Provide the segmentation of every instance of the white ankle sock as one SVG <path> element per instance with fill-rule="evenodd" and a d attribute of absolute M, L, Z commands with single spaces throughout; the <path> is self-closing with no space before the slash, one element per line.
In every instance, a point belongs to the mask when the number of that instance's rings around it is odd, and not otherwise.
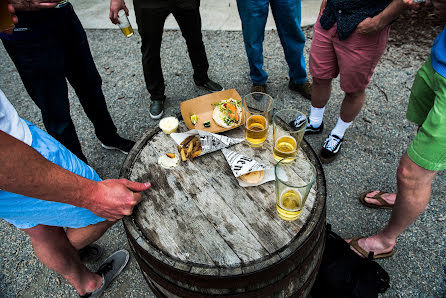
<path fill-rule="evenodd" d="M 310 122 L 312 126 L 316 128 L 320 126 L 322 122 L 325 109 L 325 107 L 321 108 L 318 108 L 311 106 L 311 109 L 309 119 L 309 124 Z"/>
<path fill-rule="evenodd" d="M 346 130 L 352 123 L 353 122 L 345 122 L 339 117 L 336 125 L 332 131 L 331 132 L 332 135 L 335 135 L 341 138 L 343 138 L 344 134 Z"/>

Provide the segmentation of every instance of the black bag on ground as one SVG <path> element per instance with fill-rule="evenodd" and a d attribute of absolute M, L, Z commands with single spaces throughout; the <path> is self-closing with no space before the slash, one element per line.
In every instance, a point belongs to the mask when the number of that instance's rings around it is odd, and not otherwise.
<path fill-rule="evenodd" d="M 324 297 L 377 297 L 379 293 L 384 293 L 389 287 L 389 275 L 379 264 L 372 260 L 371 256 L 366 259 L 359 256 L 351 250 L 347 242 L 331 230 L 331 226 L 327 223 L 326 232 L 326 240 L 324 253 L 320 268 L 315 282 L 311 292 L 311 297 L 315 298 Z"/>

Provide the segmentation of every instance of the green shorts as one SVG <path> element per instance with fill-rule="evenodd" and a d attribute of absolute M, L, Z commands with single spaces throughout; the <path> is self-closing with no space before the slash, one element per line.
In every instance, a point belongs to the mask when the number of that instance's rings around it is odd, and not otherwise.
<path fill-rule="evenodd" d="M 430 57 L 419 70 L 412 87 L 407 113 L 407 119 L 421 126 L 418 132 L 409 147 L 407 153 L 410 159 L 418 165 L 428 170 L 435 171 L 440 171 L 446 169 L 446 79 L 439 74 L 432 68 Z"/>

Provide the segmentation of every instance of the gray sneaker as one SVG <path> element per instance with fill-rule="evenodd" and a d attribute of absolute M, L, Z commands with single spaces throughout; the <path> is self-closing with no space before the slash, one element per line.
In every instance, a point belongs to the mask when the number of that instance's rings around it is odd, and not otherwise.
<path fill-rule="evenodd" d="M 102 293 L 110 284 L 115 277 L 120 274 L 128 262 L 129 258 L 129 252 L 126 250 L 119 250 L 107 258 L 99 268 L 96 273 L 103 277 L 103 282 L 100 288 L 92 292 L 80 297 L 86 297 L 93 298 L 100 297 Z"/>

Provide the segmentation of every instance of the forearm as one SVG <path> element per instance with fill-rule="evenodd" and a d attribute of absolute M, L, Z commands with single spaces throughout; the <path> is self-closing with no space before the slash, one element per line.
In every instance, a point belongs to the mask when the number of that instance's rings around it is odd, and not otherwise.
<path fill-rule="evenodd" d="M 393 0 L 381 13 L 376 16 L 375 17 L 380 25 L 381 29 L 388 25 L 396 19 L 405 9 L 409 8 L 409 4 L 408 6 L 403 0 Z"/>
<path fill-rule="evenodd" d="M 70 172 L 48 161 L 34 149 L 22 142 L 1 131 L 0 132 L 0 188 L 7 191 L 45 200 L 65 203 L 80 207 L 85 207 L 87 195 L 94 193 L 97 182 L 86 179 Z"/>

